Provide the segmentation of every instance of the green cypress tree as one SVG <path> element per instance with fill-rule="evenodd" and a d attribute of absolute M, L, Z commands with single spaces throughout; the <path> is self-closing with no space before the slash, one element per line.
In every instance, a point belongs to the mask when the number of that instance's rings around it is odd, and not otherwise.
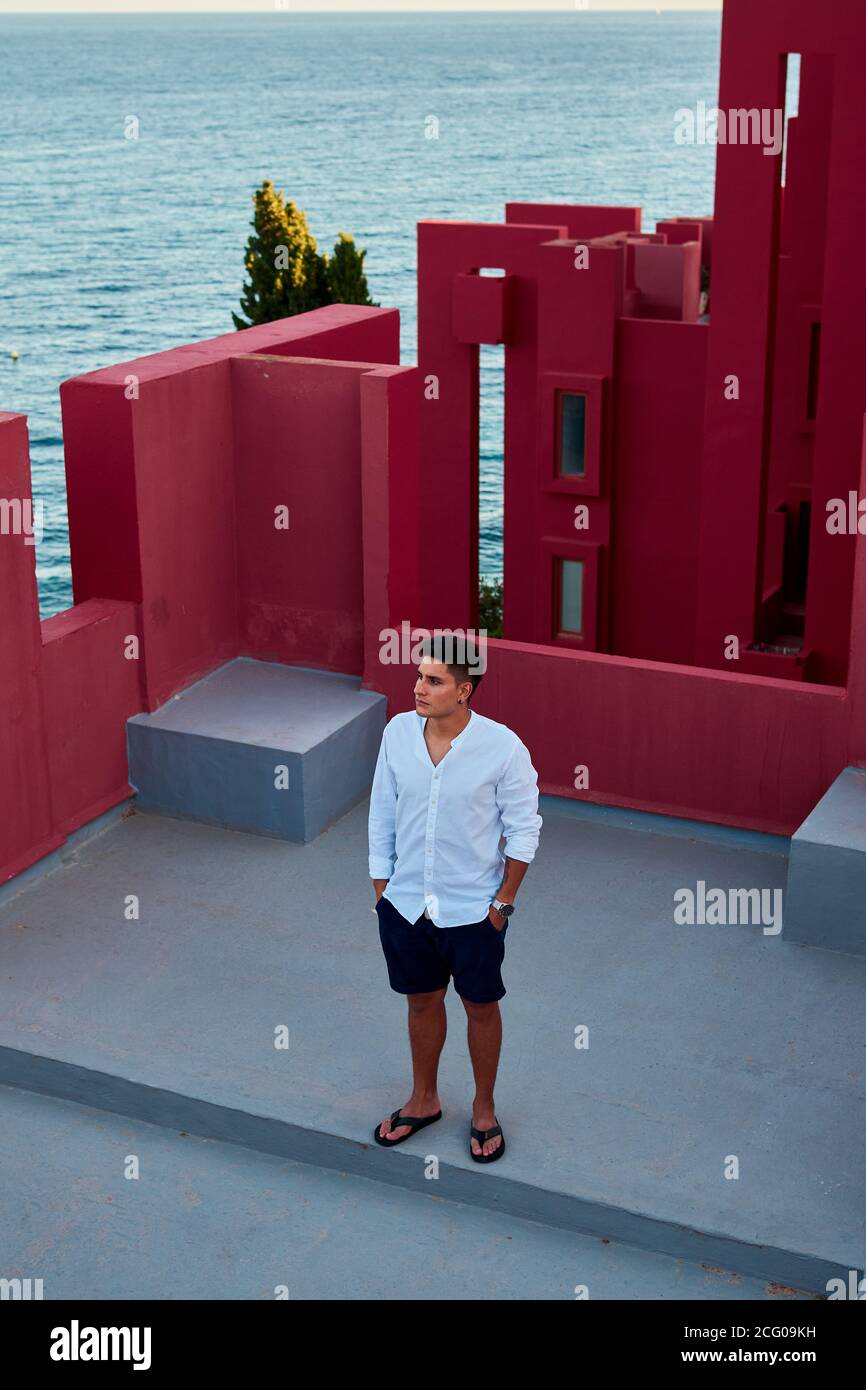
<path fill-rule="evenodd" d="M 366 251 L 357 249 L 353 237 L 341 231 L 335 245 L 333 255 L 326 263 L 328 284 L 333 302 L 337 303 L 366 305 L 377 307 L 370 297 L 366 278 L 363 268 Z"/>
<path fill-rule="evenodd" d="M 245 267 L 249 277 L 241 296 L 241 307 L 246 319 L 232 313 L 235 328 L 240 329 L 305 312 L 332 302 L 327 279 L 327 259 L 319 256 L 315 239 L 309 229 L 305 213 L 292 202 L 285 203 L 283 191 L 276 191 L 271 180 L 266 180 L 253 196 L 254 207 L 253 234 L 248 241 L 245 256 Z"/>

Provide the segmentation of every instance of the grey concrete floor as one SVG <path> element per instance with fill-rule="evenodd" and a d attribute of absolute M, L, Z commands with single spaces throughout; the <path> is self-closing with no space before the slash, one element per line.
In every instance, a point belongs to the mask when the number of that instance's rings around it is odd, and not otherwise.
<path fill-rule="evenodd" d="M 0 1277 L 42 1280 L 43 1299 L 242 1300 L 573 1300 L 579 1295 L 590 1300 L 764 1300 L 777 1303 L 805 1297 L 725 1271 L 554 1229 L 437 1197 L 432 1179 L 429 1196 L 171 1131 L 68 1102 L 0 1087 L 0 1160 L 5 1179 L 0 1192 Z"/>
<path fill-rule="evenodd" d="M 448 1171 L 447 1195 L 461 1200 L 495 1177 L 519 1185 L 516 1212 L 557 1224 L 585 1211 L 598 1234 L 687 1258 L 707 1236 L 731 1243 L 731 1267 L 757 1272 L 736 1254 L 767 1245 L 806 1260 L 860 1269 L 866 1253 L 866 1172 L 863 1165 L 866 961 L 765 936 L 759 926 L 677 926 L 672 895 L 681 886 L 782 887 L 786 859 L 746 848 L 548 814 L 506 943 L 503 1053 L 496 1099 L 510 1151 L 488 1170 L 471 1163 L 465 1145 L 472 1090 L 462 1005 L 448 994 L 449 1031 L 439 1076 L 444 1118 L 420 1150 L 384 1153 L 369 1144 L 372 1125 L 410 1095 L 404 1000 L 389 990 L 366 871 L 366 802 L 306 847 L 139 813 L 68 853 L 68 863 L 0 903 L 0 1048 L 62 1063 L 273 1121 L 364 1150 L 365 1174 L 422 1191 L 418 1154 L 433 1152 Z M 573 1046 L 578 1026 L 589 1027 L 589 1049 Z M 275 1050 L 274 1033 L 289 1029 L 289 1050 Z M 124 916 L 130 894 L 139 900 L 138 920 Z M 740 1176 L 725 1178 L 733 1157 Z"/>

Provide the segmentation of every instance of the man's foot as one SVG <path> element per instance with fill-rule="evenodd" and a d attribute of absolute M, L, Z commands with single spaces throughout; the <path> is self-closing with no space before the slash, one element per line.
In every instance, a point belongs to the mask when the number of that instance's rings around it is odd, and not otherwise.
<path fill-rule="evenodd" d="M 430 1096 L 417 1096 L 413 1094 L 407 1102 L 401 1107 L 401 1111 L 410 1116 L 420 1119 L 434 1115 L 442 1108 L 437 1093 Z M 397 1125 L 392 1130 L 392 1124 L 390 1116 L 381 1122 L 378 1132 L 381 1138 L 393 1143 L 409 1133 L 412 1129 L 412 1125 Z"/>
<path fill-rule="evenodd" d="M 477 1129 L 485 1131 L 493 1127 L 497 1123 L 492 1103 L 488 1106 L 473 1106 L 472 1119 L 472 1126 Z M 501 1146 L 502 1137 L 498 1135 L 486 1140 L 482 1146 L 475 1138 L 471 1138 L 471 1150 L 473 1154 L 485 1156 L 494 1152 Z"/>

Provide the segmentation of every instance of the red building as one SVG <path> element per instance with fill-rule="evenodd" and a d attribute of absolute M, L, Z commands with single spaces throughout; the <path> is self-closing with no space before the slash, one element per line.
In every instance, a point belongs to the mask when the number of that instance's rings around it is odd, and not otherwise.
<path fill-rule="evenodd" d="M 790 122 L 786 169 L 758 143 L 719 144 L 714 218 L 673 217 L 645 235 L 639 209 L 508 204 L 504 224 L 420 223 L 418 367 L 399 367 L 397 311 L 339 306 L 89 373 L 61 386 L 75 606 L 40 624 L 32 547 L 21 534 L 0 535 L 0 883 L 52 851 L 73 830 L 130 796 L 125 724 L 236 655 L 348 674 L 389 697 L 389 713 L 408 706 L 412 674 L 379 660 L 383 630 L 478 627 L 478 344 L 505 343 L 504 639 L 491 641 L 479 709 L 520 732 L 549 794 L 790 835 L 846 767 L 866 766 L 866 525 L 835 535 L 826 526 L 829 504 L 866 498 L 866 296 L 857 275 L 865 196 L 862 174 L 866 10 L 847 0 L 726 0 L 719 105 L 725 111 L 783 108 L 788 54 L 802 55 L 799 116 Z M 26 420 L 0 414 L 0 496 L 30 497 Z M 709 316 L 700 314 L 701 267 L 711 275 Z M 588 786 L 575 789 L 575 767 L 588 769 Z"/>
<path fill-rule="evenodd" d="M 863 197 L 858 170 L 860 83 L 855 65 L 865 43 L 862 6 L 734 0 L 726 5 L 719 106 L 724 113 L 784 111 L 788 54 L 802 55 L 799 115 L 789 123 L 785 186 L 782 157 L 767 157 L 760 142 L 718 144 L 715 217 L 674 218 L 643 234 L 640 209 L 509 203 L 504 225 L 425 222 L 419 226 L 419 365 L 438 380 L 438 398 L 424 404 L 424 513 L 450 532 L 448 578 L 423 595 L 440 622 L 472 619 L 476 538 L 478 343 L 505 343 L 505 635 L 513 640 L 844 686 L 849 674 L 856 536 L 827 533 L 827 503 L 860 490 L 865 396 L 866 308 L 851 272 Z M 713 287 L 709 320 L 699 318 L 702 267 Z M 579 613 L 562 611 L 579 594 Z"/>

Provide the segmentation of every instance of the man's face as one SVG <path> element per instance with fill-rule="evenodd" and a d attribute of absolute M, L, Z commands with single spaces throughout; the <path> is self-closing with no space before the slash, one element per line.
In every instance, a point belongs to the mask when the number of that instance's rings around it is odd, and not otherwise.
<path fill-rule="evenodd" d="M 459 688 L 454 677 L 443 663 L 425 658 L 420 663 L 414 691 L 416 702 L 416 712 L 425 716 L 433 718 L 449 715 L 462 706 L 458 705 Z"/>

